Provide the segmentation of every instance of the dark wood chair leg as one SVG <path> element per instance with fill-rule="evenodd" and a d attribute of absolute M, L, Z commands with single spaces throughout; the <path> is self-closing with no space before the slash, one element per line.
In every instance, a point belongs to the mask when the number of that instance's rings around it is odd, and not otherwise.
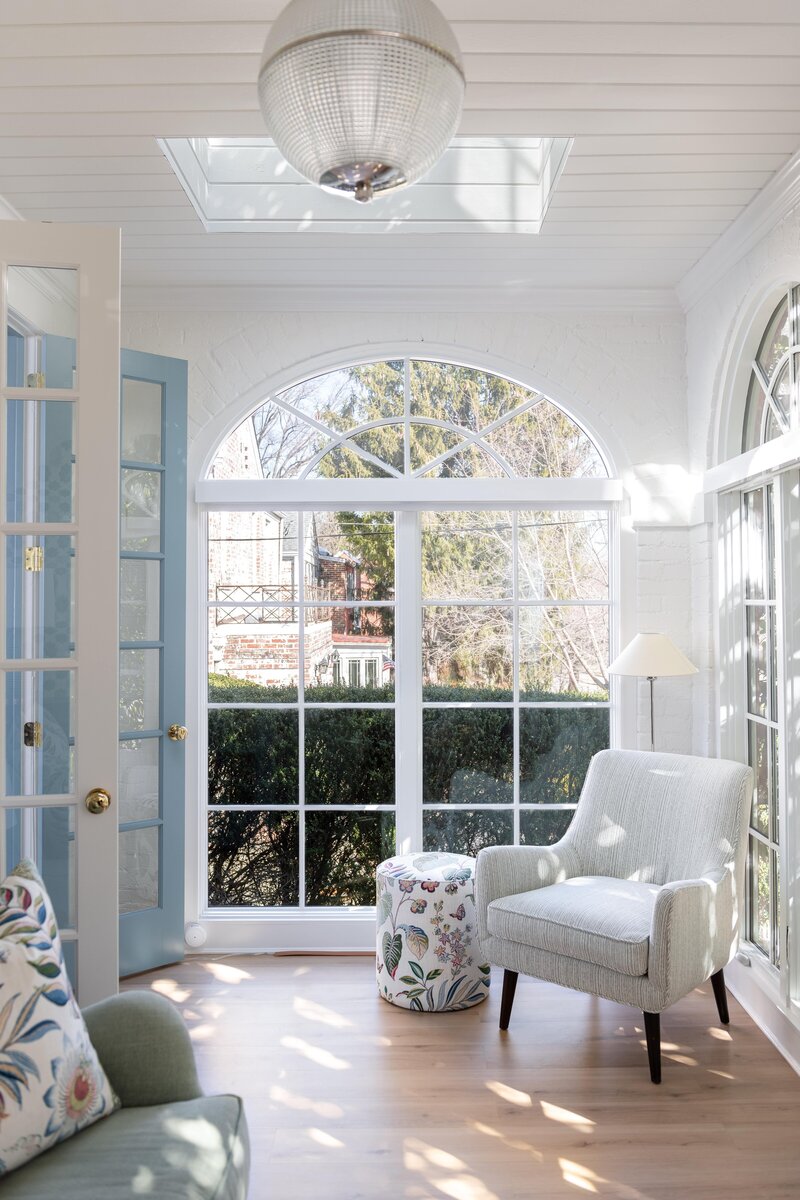
<path fill-rule="evenodd" d="M 518 977 L 518 973 L 510 970 L 504 970 L 499 1027 L 502 1031 L 508 1029 Z"/>
<path fill-rule="evenodd" d="M 724 979 L 724 971 L 721 969 L 710 977 L 720 1020 L 724 1024 L 728 1024 L 730 1019 L 729 1016 L 726 987 Z"/>
<path fill-rule="evenodd" d="M 660 1025 L 660 1013 L 643 1012 L 651 1080 L 655 1084 L 661 1084 L 661 1048 Z"/>

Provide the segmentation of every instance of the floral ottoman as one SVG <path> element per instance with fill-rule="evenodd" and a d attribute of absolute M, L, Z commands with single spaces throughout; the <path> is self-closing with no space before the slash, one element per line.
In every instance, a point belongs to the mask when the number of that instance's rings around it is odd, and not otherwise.
<path fill-rule="evenodd" d="M 453 1011 L 472 1007 L 486 998 L 490 982 L 490 966 L 483 962 L 475 930 L 474 881 L 474 858 L 449 853 L 419 853 L 395 857 L 380 864 L 376 870 L 377 936 L 377 978 L 379 994 L 390 1003 L 416 1011 Z"/>

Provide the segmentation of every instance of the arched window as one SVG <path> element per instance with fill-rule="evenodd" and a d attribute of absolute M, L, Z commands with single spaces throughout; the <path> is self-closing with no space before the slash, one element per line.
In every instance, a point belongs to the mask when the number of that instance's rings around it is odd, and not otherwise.
<path fill-rule="evenodd" d="M 611 584 L 617 488 L 596 445 L 580 425 L 549 398 L 503 377 L 461 364 L 400 358 L 341 368 L 267 397 L 220 444 L 198 494 L 208 511 L 208 909 L 339 909 L 373 905 L 375 865 L 398 849 L 453 850 L 475 854 L 482 846 L 501 843 L 552 843 L 562 836 L 572 817 L 591 754 L 610 743 Z"/>
<path fill-rule="evenodd" d="M 784 996 L 798 996 L 798 984 L 790 978 L 786 950 L 797 908 L 798 818 L 791 798 L 797 792 L 800 748 L 793 713 L 800 684 L 800 594 L 798 590 L 798 536 L 800 532 L 800 466 L 794 439 L 800 424 L 800 285 L 791 286 L 781 295 L 764 326 L 753 331 L 759 347 L 749 365 L 741 439 L 742 453 L 762 447 L 762 453 L 721 464 L 711 474 L 722 486 L 717 498 L 724 586 L 721 594 L 720 681 L 721 743 L 723 755 L 748 761 L 753 768 L 755 784 L 750 809 L 746 912 L 743 933 L 751 948 L 755 979 L 766 973 Z"/>
<path fill-rule="evenodd" d="M 603 477 L 608 473 L 595 445 L 577 423 L 550 400 L 503 377 L 456 364 L 419 360 L 394 360 L 354 366 L 311 379 L 268 399 L 246 418 L 220 447 L 211 467 L 210 478 L 382 478 Z"/>
<path fill-rule="evenodd" d="M 746 451 L 800 427 L 800 331 L 798 327 L 800 298 L 800 285 L 788 289 L 775 308 L 765 328 L 752 366 L 746 400 L 742 439 L 742 450 Z"/>

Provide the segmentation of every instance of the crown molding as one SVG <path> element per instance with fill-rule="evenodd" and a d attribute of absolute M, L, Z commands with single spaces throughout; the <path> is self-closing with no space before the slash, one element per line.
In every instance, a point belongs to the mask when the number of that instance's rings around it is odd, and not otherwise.
<path fill-rule="evenodd" d="M 800 150 L 773 177 L 682 279 L 675 290 L 683 310 L 688 311 L 709 291 L 764 237 L 800 204 Z"/>
<path fill-rule="evenodd" d="M 424 288 L 388 286 L 359 287 L 355 294 L 347 285 L 272 287 L 262 286 L 151 286 L 129 285 L 122 288 L 123 313 L 163 311 L 200 312 L 218 311 L 305 312 L 343 311 L 364 312 L 531 312 L 586 311 L 617 312 L 646 311 L 676 313 L 682 311 L 673 289 L 602 289 L 515 287 L 477 287 L 471 288 L 438 286 Z"/>

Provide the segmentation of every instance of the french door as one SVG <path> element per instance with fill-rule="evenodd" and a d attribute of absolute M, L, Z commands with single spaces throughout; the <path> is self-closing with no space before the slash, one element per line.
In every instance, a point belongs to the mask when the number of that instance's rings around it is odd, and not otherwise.
<path fill-rule="evenodd" d="M 373 903 L 375 863 L 397 851 L 447 849 L 475 853 L 486 844 L 556 842 L 570 822 L 591 755 L 610 743 L 609 663 L 615 540 L 614 484 L 594 484 L 591 503 L 570 501 L 559 484 L 526 481 L 527 502 L 519 502 L 520 488 L 492 480 L 496 501 L 481 503 L 477 495 L 490 481 L 471 481 L 472 500 L 447 501 L 449 482 L 423 503 L 379 504 L 373 492 L 371 505 L 332 506 L 331 487 L 305 482 L 305 506 L 245 507 L 244 488 L 253 500 L 261 486 L 213 481 L 207 495 L 237 494 L 238 507 L 214 506 L 208 515 L 207 562 L 208 788 L 208 911 L 365 908 Z M 326 503 L 313 504 L 311 491 L 327 492 Z"/>
<path fill-rule="evenodd" d="M 0 748 L 4 765 L 0 781 L 0 862 L 7 871 L 23 856 L 35 859 L 55 902 L 71 974 L 83 1005 L 115 992 L 118 974 L 117 867 L 117 600 L 118 506 L 119 240 L 118 231 L 0 221 L 0 267 L 5 335 L 0 353 L 0 506 L 0 596 L 5 639 L 0 664 Z"/>
<path fill-rule="evenodd" d="M 187 362 L 125 349 L 121 359 L 121 465 L 119 785 L 120 921 L 120 972 L 123 976 L 182 959 L 184 946 L 184 818 L 186 737 L 185 708 L 186 484 Z"/>

